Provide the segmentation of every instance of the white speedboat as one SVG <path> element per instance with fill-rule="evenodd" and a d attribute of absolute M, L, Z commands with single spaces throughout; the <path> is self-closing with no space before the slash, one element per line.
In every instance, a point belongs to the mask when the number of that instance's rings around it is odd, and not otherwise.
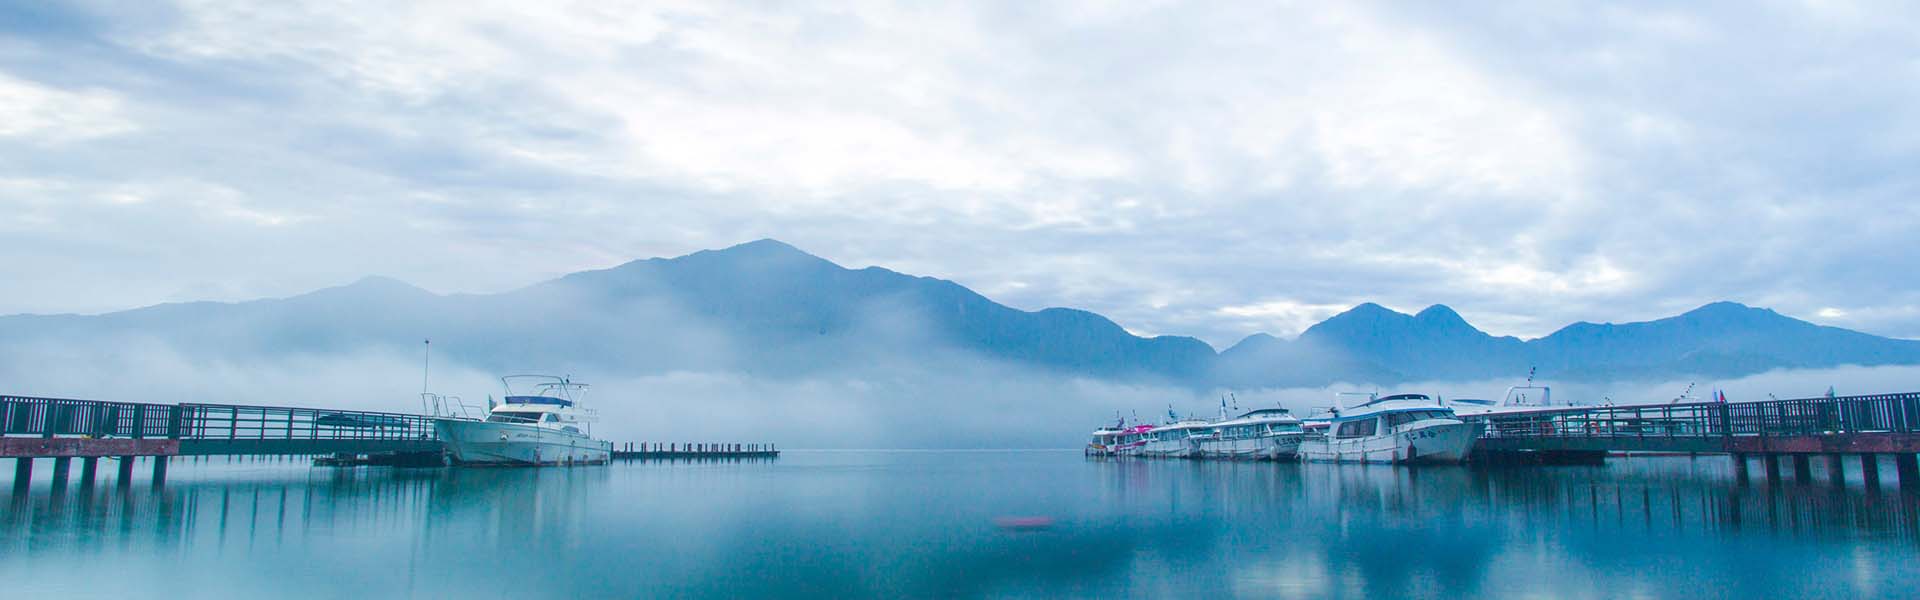
<path fill-rule="evenodd" d="M 1382 397 L 1372 396 L 1365 402 L 1354 406 L 1337 406 L 1323 420 L 1325 424 L 1320 433 L 1306 437 L 1299 446 L 1299 454 L 1304 460 L 1337 462 L 1400 463 L 1457 463 L 1465 460 L 1475 441 L 1475 427 L 1460 420 L 1451 408 L 1439 400 L 1422 394 L 1399 394 Z"/>
<path fill-rule="evenodd" d="M 1289 459 L 1294 457 L 1305 434 L 1300 420 L 1292 416 L 1285 408 L 1256 409 L 1233 418 L 1211 423 L 1212 436 L 1196 438 L 1199 455 L 1203 457 L 1248 460 L 1266 460 Z"/>
<path fill-rule="evenodd" d="M 501 378 L 507 390 L 503 404 L 490 405 L 484 419 L 438 418 L 434 421 L 436 434 L 456 464 L 481 465 L 541 465 L 600 464 L 609 461 L 612 451 L 612 442 L 591 438 L 590 425 L 596 418 L 594 412 L 578 406 L 578 399 L 586 386 L 561 377 L 542 375 L 515 375 Z"/>

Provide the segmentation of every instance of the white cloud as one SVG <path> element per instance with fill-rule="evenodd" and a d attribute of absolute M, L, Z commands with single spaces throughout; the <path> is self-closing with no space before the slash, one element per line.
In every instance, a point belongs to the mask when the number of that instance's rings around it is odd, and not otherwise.
<path fill-rule="evenodd" d="M 1294 335 L 1327 318 L 1351 308 L 1350 304 L 1309 304 L 1286 300 L 1273 300 L 1252 304 L 1221 307 L 1216 311 L 1219 315 L 1236 319 L 1246 325 L 1248 331 L 1264 331 L 1280 335 Z"/>
<path fill-rule="evenodd" d="M 85 140 L 129 132 L 136 128 L 124 114 L 120 96 L 110 91 L 94 89 L 78 90 L 63 90 L 14 77 L 0 70 L 0 138 L 23 138 L 54 142 L 65 142 Z"/>

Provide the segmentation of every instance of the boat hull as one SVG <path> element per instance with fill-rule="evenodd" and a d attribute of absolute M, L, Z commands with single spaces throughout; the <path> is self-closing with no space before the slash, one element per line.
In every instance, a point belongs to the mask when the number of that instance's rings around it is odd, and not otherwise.
<path fill-rule="evenodd" d="M 1302 435 L 1298 433 L 1283 435 L 1277 435 L 1237 439 L 1213 439 L 1199 442 L 1198 453 L 1200 457 L 1212 459 L 1245 460 L 1281 460 L 1294 458 L 1302 442 Z"/>
<path fill-rule="evenodd" d="M 1156 440 L 1148 441 L 1141 449 L 1140 454 L 1151 457 L 1168 458 L 1190 458 L 1198 455 L 1197 444 L 1189 439 L 1180 439 L 1178 440 Z"/>
<path fill-rule="evenodd" d="M 1453 419 L 1435 419 L 1413 423 L 1391 434 L 1356 438 L 1343 439 L 1320 436 L 1302 442 L 1299 448 L 1300 457 L 1307 461 L 1406 464 L 1429 463 L 1459 463 L 1466 459 L 1475 440 L 1475 426 Z"/>
<path fill-rule="evenodd" d="M 586 435 L 527 424 L 503 423 L 450 419 L 435 420 L 436 437 L 445 445 L 449 457 L 455 464 L 470 465 L 526 466 L 606 463 L 611 458 L 612 442 L 593 439 Z"/>

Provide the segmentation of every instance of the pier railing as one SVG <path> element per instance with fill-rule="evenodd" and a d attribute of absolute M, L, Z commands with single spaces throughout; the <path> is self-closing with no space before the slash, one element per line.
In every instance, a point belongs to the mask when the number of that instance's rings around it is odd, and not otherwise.
<path fill-rule="evenodd" d="M 434 434 L 432 418 L 416 415 L 362 411 L 284 407 L 198 404 L 183 404 L 183 439 L 214 440 L 396 440 L 431 439 Z"/>
<path fill-rule="evenodd" d="M 99 437 L 156 438 L 169 438 L 176 405 L 151 404 L 0 395 L 0 435 L 36 435 L 44 437 L 67 435 Z"/>
<path fill-rule="evenodd" d="M 1696 403 L 1566 408 L 1465 417 L 1470 421 L 1484 424 L 1483 440 L 1505 447 L 1524 447 L 1528 440 L 1601 443 L 1613 441 L 1623 448 L 1638 440 L 1648 447 L 1697 448 L 1713 447 L 1715 439 L 1838 437 L 1862 434 L 1920 434 L 1920 393 L 1895 394 L 1806 398 L 1730 403 Z"/>
<path fill-rule="evenodd" d="M 407 414 L 349 410 L 189 403 L 174 405 L 13 396 L 0 396 L 0 435 L 49 438 L 64 437 L 180 440 L 180 454 L 303 454 L 417 450 L 437 446 L 431 417 Z"/>
<path fill-rule="evenodd" d="M 1750 435 L 1812 435 L 1861 432 L 1911 433 L 1920 428 L 1920 392 L 1861 396 L 1828 397 L 1731 403 L 1698 403 L 1567 408 L 1468 417 L 1488 424 L 1485 437 L 1614 437 Z"/>

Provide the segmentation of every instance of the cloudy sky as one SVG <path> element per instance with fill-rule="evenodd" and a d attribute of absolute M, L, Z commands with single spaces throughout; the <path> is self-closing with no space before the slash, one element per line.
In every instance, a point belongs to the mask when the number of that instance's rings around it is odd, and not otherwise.
<path fill-rule="evenodd" d="M 1899 4 L 1733 2 L 1678 11 L 1663 3 L 1204 3 L 818 3 L 729 4 L 706 1 L 613 8 L 609 2 L 0 3 L 0 312 L 101 312 L 167 301 L 285 296 L 378 273 L 442 292 L 497 292 L 573 271 L 774 237 L 849 266 L 877 265 L 956 280 L 1015 307 L 1075 306 L 1102 312 L 1137 332 L 1197 335 L 1221 347 L 1257 330 L 1287 335 L 1362 300 L 1409 311 L 1444 302 L 1493 333 L 1537 337 L 1573 320 L 1640 321 L 1726 298 L 1883 335 L 1920 338 L 1920 35 L 1920 12 Z"/>

